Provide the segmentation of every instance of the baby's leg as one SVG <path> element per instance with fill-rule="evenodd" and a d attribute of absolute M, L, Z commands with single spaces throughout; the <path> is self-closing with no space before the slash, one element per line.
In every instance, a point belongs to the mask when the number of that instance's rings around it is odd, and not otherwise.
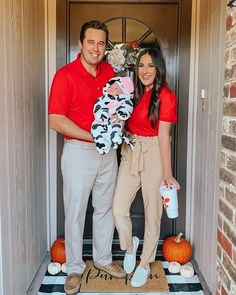
<path fill-rule="evenodd" d="M 110 124 L 108 130 L 109 135 L 110 133 L 111 147 L 111 148 L 115 149 L 119 148 L 118 147 L 122 142 L 122 131 L 123 125 L 121 123 L 118 123 L 114 124 Z"/>
<path fill-rule="evenodd" d="M 111 146 L 111 142 L 109 137 L 108 134 L 108 130 L 107 125 L 104 125 L 95 121 L 94 121 L 91 128 L 91 133 L 94 139 L 95 145 L 96 143 L 96 148 L 100 155 L 101 154 L 107 154 L 109 151 Z"/>

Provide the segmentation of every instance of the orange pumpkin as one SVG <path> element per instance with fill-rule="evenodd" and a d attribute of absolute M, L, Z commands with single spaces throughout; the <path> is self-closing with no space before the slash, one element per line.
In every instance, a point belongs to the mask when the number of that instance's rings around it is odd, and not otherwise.
<path fill-rule="evenodd" d="M 62 238 L 58 238 L 58 239 L 54 241 L 53 245 L 52 245 L 50 253 L 51 253 L 51 258 L 52 262 L 57 262 L 62 264 L 65 263 L 66 259 L 65 248 L 65 241 L 63 237 Z"/>
<path fill-rule="evenodd" d="M 173 236 L 169 237 L 164 241 L 162 249 L 163 255 L 165 259 L 169 262 L 173 261 L 178 262 L 181 264 L 185 264 L 186 263 L 191 259 L 192 255 L 192 247 L 188 241 L 186 239 L 182 238 L 183 234 L 181 232 L 177 237 Z"/>

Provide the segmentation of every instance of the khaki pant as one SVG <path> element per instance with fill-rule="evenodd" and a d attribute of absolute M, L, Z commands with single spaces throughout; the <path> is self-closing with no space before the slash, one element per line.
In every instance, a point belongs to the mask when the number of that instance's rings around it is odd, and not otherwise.
<path fill-rule="evenodd" d="M 162 213 L 162 202 L 159 189 L 162 179 L 162 164 L 158 141 L 158 137 L 147 137 L 135 136 L 136 145 L 133 152 L 125 143 L 122 147 L 122 157 L 120 166 L 118 176 L 113 205 L 113 213 L 115 224 L 119 234 L 120 244 L 122 250 L 125 250 L 132 240 L 132 225 L 130 215 L 130 208 L 138 190 L 141 186 L 143 198 L 145 219 L 145 227 L 143 247 L 141 258 L 141 264 L 143 265 L 155 261 L 156 252 L 160 233 L 160 224 Z"/>
<path fill-rule="evenodd" d="M 111 250 L 114 231 L 114 225 L 112 213 L 112 206 L 117 173 L 117 162 L 116 151 L 112 150 L 106 155 L 101 155 L 96 151 L 95 144 L 76 140 L 66 140 L 64 146 L 62 157 L 63 191 L 65 218 L 65 242 L 66 250 L 67 274 L 74 272 L 83 273 L 85 268 L 85 264 L 82 258 L 83 236 L 86 211 L 91 190 L 92 192 L 92 204 L 94 209 L 93 218 L 93 257 L 94 261 L 103 266 L 109 264 L 112 260 Z"/>

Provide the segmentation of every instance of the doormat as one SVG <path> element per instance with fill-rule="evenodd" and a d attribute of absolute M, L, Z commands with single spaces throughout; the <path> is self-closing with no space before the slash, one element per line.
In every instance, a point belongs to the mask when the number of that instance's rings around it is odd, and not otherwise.
<path fill-rule="evenodd" d="M 179 273 L 175 274 L 169 273 L 168 269 L 169 263 L 165 261 L 162 261 L 162 265 L 166 276 L 169 288 L 169 292 L 163 294 L 184 295 L 205 295 L 203 288 L 199 279 L 195 271 L 193 278 L 186 278 L 182 277 Z M 64 289 L 64 285 L 66 277 L 65 273 L 61 272 L 56 275 L 51 275 L 47 272 L 46 272 L 41 285 L 37 294 L 38 295 L 65 295 Z M 112 294 L 119 295 L 125 295 L 125 292 L 115 292 Z M 144 292 L 140 292 L 138 287 L 135 294 L 145 294 Z M 101 295 L 109 294 L 107 292 L 100 292 Z M 161 292 L 154 292 L 151 294 L 157 294 L 161 295 Z M 90 293 L 94 295 L 100 295 L 96 292 Z M 33 292 L 28 294 L 35 294 L 35 289 Z M 188 264 L 193 267 L 193 265 L 189 262 Z M 87 293 L 77 293 L 80 294 L 89 294 Z"/>
<path fill-rule="evenodd" d="M 148 281 L 144 286 L 137 288 L 131 287 L 130 282 L 132 277 L 132 273 L 123 278 L 115 278 L 108 274 L 95 268 L 94 267 L 93 262 L 89 260 L 85 262 L 87 266 L 85 271 L 82 277 L 80 292 L 89 293 L 95 292 L 112 293 L 118 292 L 125 293 L 132 293 L 142 292 L 168 292 L 169 290 L 167 281 L 163 267 L 161 261 L 156 261 L 150 265 L 151 270 Z M 122 265 L 122 261 L 118 261 L 119 264 Z"/>

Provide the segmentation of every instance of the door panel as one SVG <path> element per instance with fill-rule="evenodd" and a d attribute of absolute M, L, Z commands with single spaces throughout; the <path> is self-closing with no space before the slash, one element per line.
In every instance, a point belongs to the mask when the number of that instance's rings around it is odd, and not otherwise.
<path fill-rule="evenodd" d="M 150 47 L 155 41 L 158 38 L 162 48 L 165 59 L 167 62 L 167 80 L 171 88 L 175 90 L 177 74 L 177 66 L 178 28 L 178 3 L 170 4 L 145 4 L 141 3 L 127 4 L 120 5 L 119 3 L 114 3 L 106 4 L 102 3 L 98 4 L 94 3 L 72 3 L 69 7 L 70 14 L 69 39 L 69 46 L 68 50 L 70 61 L 74 60 L 78 53 L 78 29 L 85 22 L 91 19 L 91 11 L 93 19 L 99 19 L 107 24 L 110 34 L 109 38 L 112 43 L 130 42 L 139 38 L 150 28 L 153 32 L 146 41 L 150 42 Z M 131 214 L 134 226 L 133 229 L 135 235 L 143 237 L 144 225 L 142 194 L 140 189 L 131 209 Z M 161 236 L 163 238 L 173 232 L 173 221 L 167 218 L 164 211 L 162 223 Z M 90 202 L 87 212 L 86 229 L 84 235 L 85 239 L 90 239 L 92 234 L 92 214 L 93 210 Z M 116 17 L 122 17 L 124 16 L 129 17 L 125 19 L 125 26 L 122 22 L 122 18 L 109 21 L 109 20 Z M 175 142 L 173 141 L 173 149 Z"/>
<path fill-rule="evenodd" d="M 121 17 L 125 16 L 130 18 L 126 24 L 126 40 L 122 40 L 122 21 L 119 19 L 113 22 L 108 22 L 108 29 L 112 32 L 110 38 L 112 42 L 130 42 L 137 39 L 145 33 L 146 26 L 147 27 L 151 28 L 154 33 L 149 37 L 149 42 L 153 43 L 154 35 L 155 34 L 160 41 L 164 56 L 166 61 L 167 73 L 167 80 L 171 88 L 174 90 L 176 89 L 176 84 L 178 37 L 178 17 L 179 3 L 172 3 L 160 4 L 162 3 L 150 4 L 137 3 L 129 4 L 125 3 L 121 5 L 118 3 L 105 4 L 101 3 L 71 3 L 69 6 L 69 13 L 70 17 L 69 22 L 69 33 L 68 55 L 69 61 L 75 60 L 78 50 L 79 29 L 83 23 L 91 19 L 98 19 L 104 22 L 116 17 Z M 136 20 L 142 21 L 145 25 L 143 25 Z"/>
<path fill-rule="evenodd" d="M 58 67 L 75 59 L 79 51 L 78 43 L 80 27 L 85 22 L 92 19 L 97 19 L 106 22 L 110 33 L 109 39 L 113 42 L 129 42 L 139 38 L 144 34 L 149 27 L 152 31 L 145 40 L 145 45 L 154 43 L 159 44 L 165 58 L 167 70 L 167 81 L 171 89 L 175 91 L 179 99 L 178 113 L 179 113 L 178 125 L 173 127 L 172 134 L 172 140 L 173 170 L 175 175 L 181 184 L 181 190 L 179 194 L 179 209 L 180 215 L 178 219 L 173 221 L 167 218 L 165 211 L 163 213 L 160 242 L 168 236 L 180 230 L 184 232 L 185 226 L 185 197 L 186 159 L 187 125 L 187 118 L 188 102 L 187 97 L 188 91 L 190 38 L 191 0 L 173 0 L 145 2 L 115 2 L 111 1 L 95 2 L 59 0 L 57 10 L 59 11 L 60 19 L 58 19 L 58 52 L 61 52 L 57 57 L 58 62 Z M 142 237 L 144 229 L 142 194 L 140 190 L 131 208 L 131 216 L 133 220 L 133 226 L 134 234 Z M 87 242 L 91 244 L 92 232 L 92 213 L 93 211 L 90 197 L 87 213 L 84 237 Z M 63 235 L 64 231 L 64 217 L 60 210 L 58 221 L 58 235 Z M 62 190 L 58 190 L 58 208 L 63 208 L 62 194 Z M 62 142 L 59 137 L 58 146 L 58 159 L 60 156 Z M 61 179 L 60 166 L 58 169 L 58 179 Z M 124 19 L 121 18 L 125 16 L 125 25 L 126 29 L 124 34 Z M 115 245 L 117 242 L 117 234 L 115 234 Z M 65 3 L 67 3 L 66 11 L 64 11 Z M 109 22 L 112 18 L 117 18 Z"/>

